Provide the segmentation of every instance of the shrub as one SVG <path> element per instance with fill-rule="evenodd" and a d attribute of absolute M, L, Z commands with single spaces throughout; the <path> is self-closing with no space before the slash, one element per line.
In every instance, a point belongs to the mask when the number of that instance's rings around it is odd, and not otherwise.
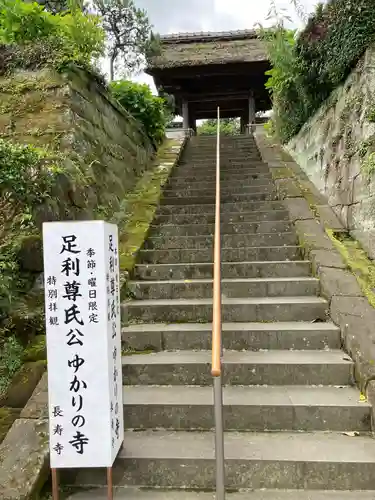
<path fill-rule="evenodd" d="M 23 347 L 15 337 L 10 337 L 6 339 L 0 339 L 0 396 L 3 396 L 11 380 L 14 375 L 22 365 L 22 359 Z"/>
<path fill-rule="evenodd" d="M 71 62 L 88 67 L 93 60 L 104 53 L 104 32 L 100 26 L 100 19 L 96 16 L 83 13 L 79 8 L 63 14 L 53 14 L 47 11 L 39 4 L 25 2 L 21 0 L 0 0 L 0 43 L 11 45 L 27 46 L 43 42 L 46 51 L 50 52 L 49 60 L 58 69 Z"/>
<path fill-rule="evenodd" d="M 53 158 L 44 150 L 28 145 L 14 144 L 0 138 L 0 321 L 19 292 L 24 290 L 24 283 L 20 271 L 17 258 L 20 240 L 24 235 L 32 233 L 35 229 L 33 221 L 33 211 L 49 198 L 56 176 L 60 171 Z"/>
<path fill-rule="evenodd" d="M 375 40 L 375 12 L 373 0 L 332 0 L 325 6 L 319 5 L 315 14 L 309 20 L 305 29 L 295 41 L 294 33 L 285 31 L 281 22 L 272 30 L 261 30 L 260 35 L 265 40 L 272 67 L 267 87 L 272 95 L 274 110 L 274 128 L 283 142 L 288 141 L 316 111 L 329 96 L 331 92 L 343 82 L 365 51 Z"/>
<path fill-rule="evenodd" d="M 156 148 L 163 140 L 165 136 L 165 130 L 168 112 L 166 103 L 164 99 L 153 95 L 148 85 L 125 80 L 112 82 L 110 87 L 113 95 L 126 110 L 133 115 L 133 117 L 143 124 L 146 133 Z"/>
<path fill-rule="evenodd" d="M 53 180 L 55 174 L 60 169 L 53 164 L 46 151 L 29 145 L 24 145 L 14 144 L 6 140 L 0 139 L 0 198 L 4 204 L 7 200 L 14 206 L 21 204 L 27 206 L 35 205 L 43 202 L 46 197 Z"/>

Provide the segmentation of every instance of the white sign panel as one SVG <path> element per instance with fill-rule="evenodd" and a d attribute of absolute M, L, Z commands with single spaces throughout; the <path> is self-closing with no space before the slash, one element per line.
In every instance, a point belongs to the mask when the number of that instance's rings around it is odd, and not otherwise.
<path fill-rule="evenodd" d="M 51 468 L 111 467 L 122 444 L 124 435 L 122 396 L 122 380 L 118 238 L 117 226 L 100 221 L 82 222 L 52 222 L 43 224 L 45 297 L 47 340 L 50 448 Z"/>

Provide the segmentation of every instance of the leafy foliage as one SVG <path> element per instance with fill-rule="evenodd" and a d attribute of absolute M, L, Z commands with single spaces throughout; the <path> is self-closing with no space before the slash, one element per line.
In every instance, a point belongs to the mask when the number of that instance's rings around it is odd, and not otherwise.
<path fill-rule="evenodd" d="M 21 366 L 22 360 L 23 347 L 18 341 L 15 337 L 9 337 L 0 343 L 0 396 L 3 395 L 8 386 L 11 379 Z"/>
<path fill-rule="evenodd" d="M 19 145 L 0 139 L 0 195 L 3 200 L 8 200 L 15 204 L 20 202 L 24 205 L 30 205 L 40 203 L 44 200 L 47 195 L 55 174 L 59 169 L 55 166 L 49 166 L 50 159 L 48 153 L 41 149 L 28 145 Z"/>
<path fill-rule="evenodd" d="M 49 56 L 48 61 L 59 70 L 69 63 L 73 62 L 89 68 L 93 60 L 103 54 L 104 48 L 104 33 L 101 27 L 99 18 L 91 14 L 84 14 L 78 7 L 68 12 L 53 14 L 37 3 L 31 3 L 20 0 L 0 0 L 0 43 L 32 48 L 42 43 Z"/>
<path fill-rule="evenodd" d="M 0 139 L 0 318 L 13 300 L 14 287 L 18 279 L 17 246 L 18 242 L 14 235 L 23 232 L 33 230 L 32 215 L 32 208 L 42 204 L 48 197 L 55 177 L 60 171 L 48 153 L 43 150 L 35 148 L 29 145 L 19 145 Z"/>
<path fill-rule="evenodd" d="M 86 5 L 86 0 L 35 0 L 47 10 L 55 14 L 69 11 L 73 10 L 77 8 L 84 9 Z"/>
<path fill-rule="evenodd" d="M 137 71 L 144 62 L 147 55 L 154 51 L 158 44 L 157 37 L 154 36 L 151 30 L 151 25 L 145 10 L 137 8 L 133 0 L 94 0 L 94 4 L 102 19 L 102 24 L 107 36 L 107 52 L 110 59 L 110 80 L 113 81 L 116 75 L 120 70 L 118 62 L 120 57 L 127 76 Z"/>
<path fill-rule="evenodd" d="M 220 120 L 220 134 L 228 136 L 236 135 L 240 133 L 240 124 L 237 118 L 225 118 Z M 216 135 L 217 131 L 217 119 L 208 119 L 199 126 L 197 130 L 198 135 Z"/>
<path fill-rule="evenodd" d="M 314 15 L 310 18 L 304 31 L 296 38 L 293 32 L 285 30 L 283 20 L 278 18 L 273 30 L 260 30 L 261 37 L 265 40 L 272 66 L 267 86 L 272 96 L 274 108 L 274 128 L 283 142 L 289 140 L 315 112 L 329 96 L 331 92 L 343 82 L 369 45 L 375 40 L 375 13 L 373 0 L 332 0 L 324 7 L 319 4 Z"/>
<path fill-rule="evenodd" d="M 165 129 L 168 117 L 168 110 L 166 101 L 162 98 L 153 95 L 148 85 L 125 80 L 112 82 L 111 89 L 114 96 L 124 108 L 132 114 L 137 120 L 143 124 L 146 133 L 155 147 L 163 141 L 165 134 Z"/>

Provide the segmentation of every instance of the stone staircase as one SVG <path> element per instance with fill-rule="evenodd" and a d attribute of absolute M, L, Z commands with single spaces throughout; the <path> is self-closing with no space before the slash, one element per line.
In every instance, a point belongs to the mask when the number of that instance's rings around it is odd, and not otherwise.
<path fill-rule="evenodd" d="M 367 402 L 361 402 L 358 390 L 353 385 L 353 361 L 340 349 L 340 330 L 326 318 L 327 303 L 319 294 L 319 282 L 311 276 L 310 263 L 302 260 L 293 226 L 283 203 L 277 200 L 269 168 L 262 161 L 252 136 L 222 138 L 221 159 L 222 197 L 222 271 L 224 370 L 224 410 L 226 470 L 226 487 L 232 500 L 278 500 L 375 499 L 375 452 L 375 444 L 371 437 L 371 408 Z M 123 356 L 125 434 L 124 446 L 114 467 L 114 481 L 119 487 L 116 498 L 134 500 L 207 500 L 212 498 L 215 481 L 213 395 L 211 373 L 212 264 L 214 223 L 215 137 L 197 137 L 190 140 L 179 166 L 173 172 L 148 238 L 139 256 L 130 288 L 135 299 L 123 304 L 123 319 L 129 323 L 123 330 L 124 351 L 135 354 Z M 78 485 L 105 486 L 105 476 L 95 471 L 81 471 L 76 479 Z M 75 498 L 100 498 L 100 492 L 79 493 Z"/>

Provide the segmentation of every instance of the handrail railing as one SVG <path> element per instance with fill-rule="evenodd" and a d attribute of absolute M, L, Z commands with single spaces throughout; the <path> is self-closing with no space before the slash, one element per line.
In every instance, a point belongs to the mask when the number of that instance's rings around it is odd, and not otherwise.
<path fill-rule="evenodd" d="M 224 451 L 223 407 L 222 380 L 222 330 L 221 297 L 221 245 L 220 222 L 220 110 L 218 106 L 217 111 L 217 141 L 216 164 L 216 184 L 215 207 L 215 224 L 214 247 L 213 291 L 213 308 L 212 331 L 212 368 L 214 399 L 215 429 L 215 446 L 216 468 L 216 500 L 225 500 L 225 474 Z"/>

